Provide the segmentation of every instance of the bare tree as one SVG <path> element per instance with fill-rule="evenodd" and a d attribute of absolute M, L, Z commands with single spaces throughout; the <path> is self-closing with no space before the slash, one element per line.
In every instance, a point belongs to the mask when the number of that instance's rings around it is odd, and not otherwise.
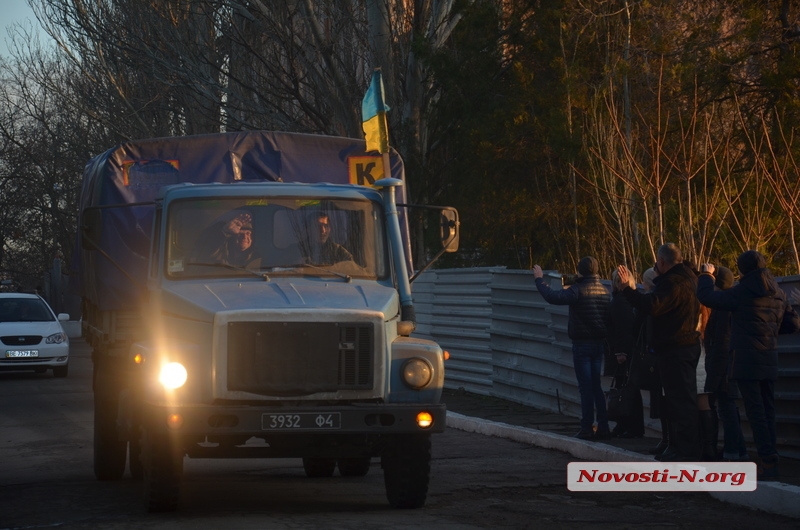
<path fill-rule="evenodd" d="M 770 181 L 762 168 L 764 162 L 754 163 L 737 138 L 754 136 L 736 115 L 735 106 L 727 103 L 700 108 L 696 103 L 685 113 L 679 107 L 674 120 L 664 119 L 676 124 L 668 134 L 666 126 L 654 124 L 641 134 L 641 126 L 633 129 L 631 137 L 624 126 L 624 117 L 617 111 L 612 90 L 604 96 L 604 107 L 598 106 L 587 122 L 587 143 L 590 148 L 589 169 L 584 177 L 594 191 L 595 205 L 602 215 L 605 237 L 635 270 L 643 258 L 645 267 L 654 260 L 655 248 L 670 239 L 678 240 L 687 257 L 696 263 L 710 259 L 720 236 L 736 243 L 736 249 L 762 248 L 780 234 L 785 223 L 776 221 L 776 197 L 767 185 Z M 642 227 L 647 245 L 640 248 L 633 227 Z M 749 152 L 765 152 L 764 146 L 750 145 Z M 646 120 L 640 110 L 640 124 Z M 778 175 L 786 175 L 787 171 L 773 172 Z"/>
<path fill-rule="evenodd" d="M 136 0 L 31 0 L 38 20 L 57 45 L 60 56 L 57 67 L 71 76 L 60 76 L 57 83 L 42 70 L 33 73 L 43 89 L 60 95 L 76 115 L 84 116 L 105 132 L 106 146 L 123 139 L 203 133 L 230 130 L 267 129 L 361 137 L 361 101 L 374 66 L 383 68 L 389 99 L 392 143 L 408 160 L 410 192 L 416 201 L 433 202 L 441 189 L 423 182 L 421 177 L 435 143 L 429 136 L 427 118 L 438 94 L 435 83 L 414 51 L 422 40 L 434 48 L 444 46 L 459 19 L 455 0 L 163 0 L 155 3 Z M 425 259 L 421 247 L 417 259 Z"/>
<path fill-rule="evenodd" d="M 779 115 L 775 113 L 770 117 L 762 115 L 758 117 L 756 125 L 761 124 L 760 128 L 750 127 L 752 120 L 747 120 L 739 108 L 737 116 L 741 124 L 748 145 L 753 153 L 755 179 L 768 182 L 775 197 L 775 201 L 782 211 L 784 220 L 789 224 L 788 239 L 797 273 L 800 274 L 800 258 L 795 231 L 795 223 L 800 221 L 800 172 L 797 164 L 794 141 L 795 129 L 789 129 L 788 133 Z M 771 137 L 770 126 L 772 123 L 779 136 L 774 141 Z M 767 242 L 760 238 L 755 241 L 758 246 L 749 248 L 757 248 Z M 777 233 L 784 223 L 779 223 L 771 233 Z"/>
<path fill-rule="evenodd" d="M 85 119 L 75 118 L 61 97 L 42 88 L 38 74 L 49 72 L 48 83 L 60 84 L 61 70 L 49 55 L 39 50 L 27 56 L 25 61 L 14 58 L 0 65 L 3 74 L 0 86 L 0 209 L 0 235 L 3 241 L 0 256 L 0 270 L 8 271 L 24 285 L 31 288 L 37 286 L 43 272 L 48 269 L 55 257 L 70 257 L 74 240 L 75 218 L 81 171 L 91 152 L 88 146 L 91 127 Z"/>

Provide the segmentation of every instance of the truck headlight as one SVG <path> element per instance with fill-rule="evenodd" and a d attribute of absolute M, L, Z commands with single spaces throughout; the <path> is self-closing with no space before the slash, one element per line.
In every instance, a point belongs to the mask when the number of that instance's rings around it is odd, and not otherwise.
<path fill-rule="evenodd" d="M 187 372 L 184 366 L 177 362 L 172 362 L 164 365 L 161 369 L 159 376 L 159 381 L 166 389 L 177 389 L 184 385 L 187 379 Z"/>
<path fill-rule="evenodd" d="M 403 364 L 402 373 L 403 382 L 413 389 L 420 389 L 425 387 L 431 382 L 433 375 L 433 368 L 426 360 L 419 358 L 413 358 L 408 360 Z"/>

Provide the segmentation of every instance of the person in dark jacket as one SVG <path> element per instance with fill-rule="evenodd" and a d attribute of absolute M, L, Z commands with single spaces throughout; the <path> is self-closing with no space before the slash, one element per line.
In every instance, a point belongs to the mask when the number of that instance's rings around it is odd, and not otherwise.
<path fill-rule="evenodd" d="M 608 423 L 605 395 L 601 385 L 601 374 L 606 338 L 606 316 L 610 301 L 610 294 L 598 277 L 598 263 L 595 258 L 588 256 L 581 259 L 578 265 L 578 277 L 574 284 L 564 290 L 553 290 L 544 282 L 542 268 L 538 265 L 534 265 L 533 272 L 537 288 L 544 299 L 553 305 L 569 305 L 568 334 L 572 342 L 573 362 L 578 385 L 581 403 L 581 428 L 575 437 L 588 440 L 609 438 L 611 434 Z M 593 430 L 596 409 L 597 431 Z"/>
<path fill-rule="evenodd" d="M 739 397 L 736 382 L 729 379 L 729 374 L 732 364 L 732 353 L 730 347 L 731 321 L 731 311 L 712 308 L 706 327 L 704 336 L 706 379 L 704 391 L 712 395 L 711 419 L 708 424 L 713 425 L 718 423 L 717 417 L 722 420 L 723 432 L 723 447 L 722 458 L 726 461 L 746 461 L 748 457 L 746 446 L 740 423 L 740 414 L 735 400 Z M 734 277 L 732 271 L 725 267 L 718 267 L 714 274 L 715 279 L 714 284 L 716 290 L 725 291 L 734 285 Z M 718 435 L 717 431 L 709 427 L 706 435 L 716 450 Z M 706 447 L 703 453 L 708 453 L 712 447 Z M 718 410 L 717 416 L 712 412 Z"/>
<path fill-rule="evenodd" d="M 635 284 L 631 277 L 626 285 L 620 281 L 618 271 L 612 272 L 612 297 L 609 309 L 607 326 L 608 342 L 613 364 L 614 387 L 619 388 L 627 388 L 631 401 L 630 415 L 619 420 L 612 431 L 612 435 L 621 438 L 641 438 L 644 434 L 644 425 L 643 406 L 640 389 L 634 386 L 630 377 L 636 344 L 640 329 L 644 323 L 644 319 L 638 319 L 634 308 L 622 294 L 622 290 L 627 286 L 635 289 Z"/>
<path fill-rule="evenodd" d="M 731 332 L 730 347 L 733 352 L 731 378 L 737 381 L 760 460 L 758 480 L 775 480 L 779 477 L 774 400 L 774 388 L 778 373 L 777 337 L 781 331 L 795 332 L 800 326 L 798 317 L 774 278 L 767 269 L 765 258 L 756 250 L 749 250 L 738 256 L 737 263 L 741 276 L 738 285 L 724 291 L 714 291 L 714 264 L 703 264 L 697 290 L 698 298 L 710 308 L 731 311 Z"/>
<path fill-rule="evenodd" d="M 683 263 L 681 252 L 675 244 L 668 243 L 661 246 L 657 253 L 655 288 L 651 293 L 641 293 L 627 286 L 622 293 L 637 310 L 652 317 L 652 347 L 657 357 L 658 368 L 664 392 L 664 412 L 669 421 L 669 450 L 655 457 L 661 461 L 696 461 L 699 457 L 696 368 L 701 353 L 700 334 L 697 329 L 700 307 L 696 294 L 697 277 L 692 270 Z M 626 283 L 631 274 L 623 264 L 617 268 L 622 281 Z"/>

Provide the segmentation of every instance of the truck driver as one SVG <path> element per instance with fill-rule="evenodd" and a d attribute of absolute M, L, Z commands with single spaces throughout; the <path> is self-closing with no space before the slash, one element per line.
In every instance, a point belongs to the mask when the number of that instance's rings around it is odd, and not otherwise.
<path fill-rule="evenodd" d="M 330 239 L 332 229 L 330 221 L 330 217 L 325 211 L 318 211 L 309 215 L 308 222 L 309 228 L 313 242 L 309 258 L 313 264 L 326 266 L 345 261 L 353 261 L 353 256 L 346 248 Z"/>

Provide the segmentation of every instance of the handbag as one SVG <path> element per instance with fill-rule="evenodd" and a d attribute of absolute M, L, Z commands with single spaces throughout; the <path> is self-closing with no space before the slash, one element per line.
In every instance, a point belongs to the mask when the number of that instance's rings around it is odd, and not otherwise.
<path fill-rule="evenodd" d="M 651 389 L 659 387 L 660 383 L 657 368 L 657 359 L 655 353 L 648 347 L 646 339 L 646 326 L 642 325 L 635 347 L 631 364 L 629 385 L 642 389 Z"/>
<path fill-rule="evenodd" d="M 606 395 L 606 404 L 608 420 L 618 423 L 627 419 L 633 414 L 633 396 L 631 391 L 639 392 L 638 388 L 629 387 L 630 371 L 630 365 L 617 365 L 617 373 L 614 378 L 614 385 L 609 390 Z M 620 373 L 625 366 L 625 373 Z"/>
<path fill-rule="evenodd" d="M 639 392 L 639 388 L 633 388 L 626 385 L 619 387 L 613 387 L 608 391 L 606 400 L 608 420 L 618 423 L 632 416 L 634 407 L 634 394 Z"/>

